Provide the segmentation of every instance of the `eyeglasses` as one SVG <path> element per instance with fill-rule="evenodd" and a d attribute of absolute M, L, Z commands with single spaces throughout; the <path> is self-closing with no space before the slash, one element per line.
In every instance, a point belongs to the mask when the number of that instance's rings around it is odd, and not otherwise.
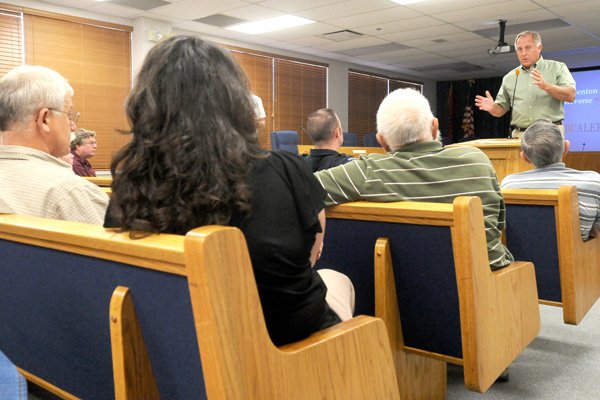
<path fill-rule="evenodd" d="M 82 142 L 83 145 L 88 145 L 97 146 L 97 142 L 95 141 L 88 141 L 86 142 Z"/>
<path fill-rule="evenodd" d="M 68 111 L 65 111 L 54 109 L 49 108 L 50 111 L 63 113 L 67 115 L 67 116 L 71 122 L 76 124 L 80 116 L 80 113 L 73 110 L 66 112 Z"/>

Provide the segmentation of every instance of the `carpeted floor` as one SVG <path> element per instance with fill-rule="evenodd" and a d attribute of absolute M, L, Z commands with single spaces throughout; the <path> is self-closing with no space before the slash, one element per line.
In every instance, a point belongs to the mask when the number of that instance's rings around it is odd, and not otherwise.
<path fill-rule="evenodd" d="M 448 400 L 471 399 L 502 400 L 521 400 L 525 399 L 546 400 L 600 400 L 600 303 L 598 301 L 578 326 L 564 324 L 562 318 L 562 308 L 540 305 L 541 329 L 538 336 L 513 363 L 509 368 L 510 378 L 508 382 L 497 382 L 484 394 L 468 391 L 464 386 L 462 368 L 448 365 Z"/>

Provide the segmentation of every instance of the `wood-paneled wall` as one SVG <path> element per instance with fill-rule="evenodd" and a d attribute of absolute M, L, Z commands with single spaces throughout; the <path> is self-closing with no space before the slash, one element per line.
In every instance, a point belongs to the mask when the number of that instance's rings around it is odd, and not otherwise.
<path fill-rule="evenodd" d="M 574 169 L 581 170 L 588 170 L 595 171 L 600 173 L 600 152 L 570 152 L 565 155 L 564 160 L 566 166 Z"/>

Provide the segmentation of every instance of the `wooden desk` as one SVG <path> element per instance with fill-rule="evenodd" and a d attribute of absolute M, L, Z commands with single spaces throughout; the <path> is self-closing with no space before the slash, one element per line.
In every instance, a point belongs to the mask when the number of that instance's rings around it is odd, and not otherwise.
<path fill-rule="evenodd" d="M 533 169 L 533 165 L 529 164 L 520 157 L 520 139 L 479 139 L 476 140 L 448 145 L 448 147 L 472 146 L 481 149 L 489 158 L 495 170 L 499 183 L 507 175 L 528 170 Z"/>
<path fill-rule="evenodd" d="M 562 158 L 567 167 L 579 170 L 588 170 L 595 171 L 600 173 L 600 152 L 569 152 Z"/>
<path fill-rule="evenodd" d="M 364 155 L 374 153 L 385 154 L 385 150 L 380 147 L 340 147 L 338 152 L 351 155 L 357 158 L 361 155 Z M 308 154 L 311 149 L 315 147 L 314 145 L 298 145 L 298 150 L 299 154 Z"/>

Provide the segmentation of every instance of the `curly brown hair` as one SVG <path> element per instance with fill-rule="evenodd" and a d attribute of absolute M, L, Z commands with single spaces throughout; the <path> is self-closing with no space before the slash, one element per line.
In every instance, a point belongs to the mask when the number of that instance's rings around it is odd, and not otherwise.
<path fill-rule="evenodd" d="M 148 54 L 127 100 L 126 111 L 131 127 L 132 140 L 115 157 L 111 165 L 113 180 L 110 210 L 111 216 L 121 229 L 129 231 L 132 237 L 161 232 L 184 234 L 192 228 L 208 224 L 227 224 L 235 213 L 245 214 L 250 210 L 251 194 L 246 181 L 254 160 L 265 155 L 258 145 L 254 111 L 246 77 L 235 61 L 219 47 L 192 36 L 175 36 L 155 46 Z"/>

